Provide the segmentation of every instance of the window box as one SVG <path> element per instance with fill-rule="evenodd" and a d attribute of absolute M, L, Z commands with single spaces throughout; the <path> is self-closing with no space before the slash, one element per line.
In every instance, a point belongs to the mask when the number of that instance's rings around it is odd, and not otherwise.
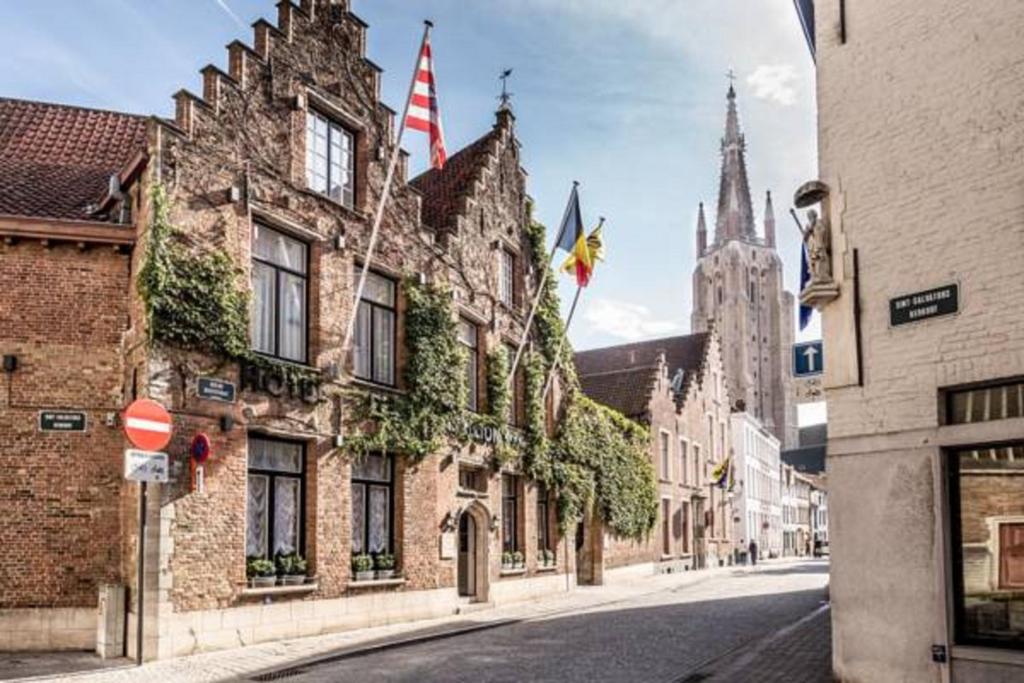
<path fill-rule="evenodd" d="M 523 567 L 512 567 L 508 568 L 503 568 L 500 572 L 500 576 L 504 577 L 509 576 L 515 576 L 524 575 L 527 570 Z"/>
<path fill-rule="evenodd" d="M 365 581 L 372 581 L 376 579 L 376 572 L 373 570 L 369 570 L 365 571 L 358 571 L 354 572 L 354 580 L 358 582 Z"/>
<path fill-rule="evenodd" d="M 406 582 L 406 579 L 402 577 L 392 577 L 394 578 L 384 580 L 370 579 L 352 581 L 347 585 L 351 589 L 362 589 L 383 588 L 403 586 Z"/>
<path fill-rule="evenodd" d="M 535 569 L 537 573 L 544 573 L 555 572 L 558 567 L 556 564 L 546 564 L 548 565 L 539 566 Z"/>
<path fill-rule="evenodd" d="M 310 593 L 319 589 L 318 582 L 313 580 L 301 585 L 293 586 L 277 586 L 257 588 L 251 587 L 243 589 L 241 593 L 242 597 L 263 597 L 284 596 Z"/>

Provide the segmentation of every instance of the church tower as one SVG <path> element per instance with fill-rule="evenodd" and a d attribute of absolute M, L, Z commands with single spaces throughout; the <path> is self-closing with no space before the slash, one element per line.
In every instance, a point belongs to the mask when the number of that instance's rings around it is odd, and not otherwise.
<path fill-rule="evenodd" d="M 766 193 L 763 237 L 757 235 L 745 160 L 746 142 L 740 128 L 734 88 L 730 85 L 728 92 L 725 134 L 721 141 L 721 163 L 719 195 L 713 240 L 709 245 L 703 203 L 699 207 L 697 230 L 697 263 L 693 277 L 693 300 L 691 328 L 694 332 L 708 331 L 713 325 L 720 336 L 724 366 L 734 407 L 753 413 L 782 443 L 784 448 L 795 446 L 797 441 L 796 411 L 789 363 L 794 331 L 793 324 L 794 296 L 783 289 L 783 266 L 776 249 L 775 221 L 770 192 Z"/>

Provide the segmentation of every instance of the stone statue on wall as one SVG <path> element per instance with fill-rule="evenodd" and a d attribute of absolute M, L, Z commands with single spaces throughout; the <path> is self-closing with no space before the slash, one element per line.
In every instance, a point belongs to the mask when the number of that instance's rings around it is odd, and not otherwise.
<path fill-rule="evenodd" d="M 819 217 L 814 209 L 808 211 L 808 226 L 802 230 L 803 238 L 807 251 L 812 283 L 819 283 L 832 282 L 831 259 L 830 228 L 827 217 Z"/>

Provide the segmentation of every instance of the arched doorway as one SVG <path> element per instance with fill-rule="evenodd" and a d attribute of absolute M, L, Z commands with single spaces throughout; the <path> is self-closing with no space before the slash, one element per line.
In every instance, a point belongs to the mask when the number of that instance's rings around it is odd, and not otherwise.
<path fill-rule="evenodd" d="M 489 580 L 488 567 L 488 515 L 479 503 L 474 503 L 459 516 L 458 531 L 457 584 L 459 595 L 475 602 L 485 602 L 488 598 Z"/>

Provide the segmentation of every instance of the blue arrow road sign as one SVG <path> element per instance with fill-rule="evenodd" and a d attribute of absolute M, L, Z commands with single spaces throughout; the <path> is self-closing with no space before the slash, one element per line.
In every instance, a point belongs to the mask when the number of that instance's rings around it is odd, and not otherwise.
<path fill-rule="evenodd" d="M 824 358 L 822 340 L 798 343 L 793 345 L 793 377 L 808 377 L 822 374 Z"/>

